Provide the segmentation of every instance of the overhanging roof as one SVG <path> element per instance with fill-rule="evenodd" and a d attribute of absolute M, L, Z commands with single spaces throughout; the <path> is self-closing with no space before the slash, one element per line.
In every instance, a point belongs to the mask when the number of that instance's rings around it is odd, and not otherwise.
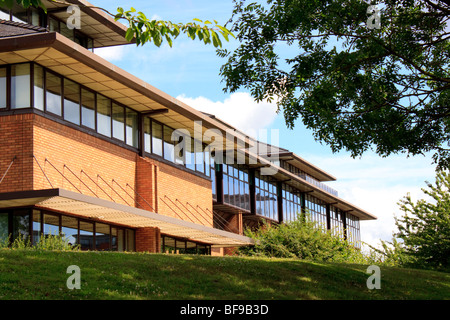
<path fill-rule="evenodd" d="M 36 206 L 36 208 L 64 213 L 99 222 L 118 224 L 132 228 L 151 227 L 155 227 L 160 228 L 161 233 L 193 241 L 201 242 L 210 244 L 214 247 L 231 247 L 251 245 L 255 242 L 250 238 L 229 232 L 201 225 L 140 209 L 85 195 L 62 189 L 48 189 L 46 190 L 39 190 L 19 192 L 5 193 L 0 194 L 0 209 Z"/>
<path fill-rule="evenodd" d="M 122 104 L 139 112 L 147 112 L 164 109 L 168 109 L 167 113 L 151 116 L 155 119 L 175 129 L 187 129 L 193 138 L 197 133 L 204 136 L 206 141 L 215 134 L 214 130 L 218 130 L 223 136 L 224 148 L 226 148 L 226 138 L 230 137 L 246 144 L 248 143 L 243 135 L 238 132 L 229 130 L 229 128 L 220 122 L 187 105 L 140 79 L 123 70 L 58 33 L 50 32 L 0 39 L 0 65 L 34 61 L 62 75 Z M 201 122 L 201 126 L 196 126 L 194 122 Z M 198 132 L 199 128 L 203 132 Z"/>
<path fill-rule="evenodd" d="M 80 10 L 81 27 L 80 31 L 94 39 L 94 48 L 128 44 L 130 43 L 124 38 L 128 28 L 124 25 L 114 20 L 113 17 L 108 14 L 104 11 L 88 2 L 83 0 L 68 0 L 56 2 L 44 0 L 41 2 L 47 7 L 48 12 L 62 21 L 66 21 L 72 14 L 67 12 L 67 8 L 72 4 L 79 6 Z M 118 12 L 112 12 L 113 15 Z"/>

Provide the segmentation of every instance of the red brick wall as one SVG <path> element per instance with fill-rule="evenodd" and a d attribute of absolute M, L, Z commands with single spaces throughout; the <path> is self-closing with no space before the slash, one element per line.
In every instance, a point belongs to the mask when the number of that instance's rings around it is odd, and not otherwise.
<path fill-rule="evenodd" d="M 211 181 L 186 171 L 153 159 L 145 159 L 139 158 L 137 171 L 139 174 L 137 190 L 140 195 L 145 195 L 149 200 L 152 196 L 152 206 L 156 209 L 158 213 L 191 222 L 208 226 L 213 226 L 212 209 L 212 200 Z M 158 182 L 155 185 L 154 181 Z"/>
<path fill-rule="evenodd" d="M 33 182 L 32 161 L 33 163 L 32 155 L 33 115 L 27 114 L 19 115 L 4 116 L 0 117 L 0 181 L 4 175 L 15 156 L 16 158 L 14 162 L 0 186 L 0 192 L 8 192 L 23 191 L 32 189 Z"/>
<path fill-rule="evenodd" d="M 160 228 L 155 228 L 150 227 L 146 228 L 140 228 L 136 230 L 136 252 L 142 252 L 159 253 L 161 250 L 160 239 Z"/>
<path fill-rule="evenodd" d="M 136 153 L 83 132 L 60 124 L 37 115 L 34 123 L 33 140 L 34 146 L 33 151 L 37 161 L 34 162 L 34 181 L 33 186 L 35 190 L 52 188 L 44 175 L 47 176 L 54 188 L 61 188 L 104 199 L 131 206 L 135 206 L 134 193 L 127 185 L 135 189 L 136 159 Z M 40 170 L 37 160 L 45 173 Z"/>

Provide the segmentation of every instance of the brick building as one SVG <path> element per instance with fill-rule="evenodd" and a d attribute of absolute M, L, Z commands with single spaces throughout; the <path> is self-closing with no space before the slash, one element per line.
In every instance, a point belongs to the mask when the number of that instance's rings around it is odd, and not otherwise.
<path fill-rule="evenodd" d="M 332 230 L 356 245 L 360 238 L 359 220 L 376 219 L 373 215 L 340 198 L 337 192 L 323 183 L 336 178 L 288 150 L 259 143 L 211 115 L 202 113 L 164 93 L 96 55 L 92 49 L 124 44 L 125 27 L 97 9 L 84 6 L 85 1 L 71 1 L 81 7 L 82 29 L 69 29 L 65 22 L 69 15 L 65 5 L 44 1 L 49 13 L 32 8 L 26 9 L 16 6 L 11 10 L 0 7 L 0 238 L 27 236 L 34 242 L 47 235 L 61 233 L 71 242 L 87 250 L 105 250 L 196 253 L 221 255 L 238 246 L 252 245 L 252 240 L 242 234 L 245 228 L 257 227 L 264 219 L 274 224 L 296 219 L 299 213 L 306 212 L 324 228 Z"/>

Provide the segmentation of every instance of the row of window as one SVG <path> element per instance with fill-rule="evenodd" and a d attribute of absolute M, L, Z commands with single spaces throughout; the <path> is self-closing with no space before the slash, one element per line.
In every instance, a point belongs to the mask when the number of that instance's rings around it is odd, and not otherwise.
<path fill-rule="evenodd" d="M 46 14 L 43 10 L 32 7 L 26 9 L 19 5 L 15 4 L 11 10 L 5 6 L 0 7 L 0 19 L 23 23 L 45 28 L 52 32 L 57 32 L 88 49 L 93 49 L 93 39 L 87 36 L 75 28 L 71 29 L 67 26 L 67 23 L 60 20 L 50 14 Z"/>
<path fill-rule="evenodd" d="M 33 108 L 63 119 L 82 128 L 95 131 L 101 135 L 126 144 L 135 148 L 139 148 L 139 116 L 137 112 L 75 82 L 59 75 L 35 63 L 24 63 L 0 67 L 0 109 L 17 110 L 15 109 Z M 147 117 L 144 120 L 144 148 L 145 152 L 160 156 L 167 160 L 208 176 L 211 174 L 211 158 L 209 147 L 187 136 L 181 136 L 172 128 Z"/>
<path fill-rule="evenodd" d="M 232 165 L 222 164 L 223 180 L 223 188 L 224 196 L 223 201 L 228 204 L 241 208 L 245 210 L 250 211 L 250 198 L 249 179 L 249 175 L 248 170 L 241 165 Z"/>
<path fill-rule="evenodd" d="M 210 255 L 211 253 L 211 246 L 181 239 L 175 238 L 165 235 L 161 235 L 161 253 L 184 254 L 189 254 Z"/>
<path fill-rule="evenodd" d="M 299 214 L 301 214 L 301 198 L 299 194 L 295 190 L 295 189 L 288 185 L 283 184 L 282 194 L 283 198 L 283 218 L 285 222 L 293 221 L 297 219 Z"/>
<path fill-rule="evenodd" d="M 255 176 L 255 186 L 256 208 L 256 213 L 267 218 L 278 221 L 278 203 L 277 188 L 275 184 L 269 181 L 270 177 L 269 176 L 261 175 L 258 171 Z"/>
<path fill-rule="evenodd" d="M 0 242 L 13 241 L 19 237 L 23 239 L 29 239 L 33 245 L 38 244 L 41 239 L 51 236 L 59 235 L 70 245 L 79 246 L 81 250 L 116 251 L 135 251 L 135 230 L 118 227 L 107 224 L 89 221 L 65 215 L 48 213 L 37 210 L 25 209 L 27 210 L 16 210 L 9 212 L 0 212 Z"/>

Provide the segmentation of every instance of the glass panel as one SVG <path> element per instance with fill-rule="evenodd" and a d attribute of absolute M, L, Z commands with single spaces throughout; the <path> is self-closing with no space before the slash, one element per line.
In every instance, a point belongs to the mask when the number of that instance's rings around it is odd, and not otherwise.
<path fill-rule="evenodd" d="M 8 219 L 9 214 L 7 213 L 0 213 L 0 243 L 1 245 L 6 244 L 7 239 L 8 241 L 9 231 L 9 217 Z"/>
<path fill-rule="evenodd" d="M 186 140 L 185 149 L 186 161 L 186 167 L 191 170 L 195 171 L 195 160 L 194 145 L 194 141 L 191 137 L 187 137 Z"/>
<path fill-rule="evenodd" d="M 80 124 L 80 86 L 74 82 L 68 79 L 64 79 L 64 118 L 70 122 L 74 123 L 78 125 Z"/>
<path fill-rule="evenodd" d="M 138 116 L 137 112 L 134 111 L 129 109 L 126 109 L 126 143 L 129 145 L 137 148 L 138 146 Z"/>
<path fill-rule="evenodd" d="M 24 240 L 27 240 L 29 236 L 30 226 L 30 211 L 26 210 L 27 211 L 18 211 L 14 212 L 13 219 L 13 239 L 16 239 L 20 237 Z"/>
<path fill-rule="evenodd" d="M 6 108 L 7 106 L 7 69 L 5 68 L 0 68 L 0 108 Z"/>
<path fill-rule="evenodd" d="M 42 232 L 41 227 L 41 212 L 36 210 L 34 210 L 33 213 L 33 227 L 32 225 L 33 231 L 32 240 L 33 244 L 37 244 L 38 243 Z"/>
<path fill-rule="evenodd" d="M 188 140 L 188 137 L 178 134 L 173 134 L 174 142 L 174 157 L 175 163 L 182 165 L 184 165 L 185 161 L 184 157 L 185 155 L 186 144 Z"/>
<path fill-rule="evenodd" d="M 21 64 L 17 65 L 11 65 L 11 109 L 26 108 L 30 108 L 30 90 L 31 86 L 30 77 L 30 64 Z"/>
<path fill-rule="evenodd" d="M 59 21 L 58 21 L 54 19 L 49 17 L 49 30 L 52 32 L 59 32 Z"/>
<path fill-rule="evenodd" d="M 81 117 L 81 124 L 87 127 L 95 130 L 95 93 L 84 89 L 81 89 L 82 108 Z"/>
<path fill-rule="evenodd" d="M 61 78 L 49 72 L 46 72 L 46 110 L 60 116 L 62 115 L 61 98 L 61 92 L 62 82 Z"/>
<path fill-rule="evenodd" d="M 97 94 L 97 132 L 108 137 L 111 137 L 111 100 L 99 94 Z"/>
<path fill-rule="evenodd" d="M 126 229 L 126 240 L 127 242 L 126 251 L 135 251 L 135 234 L 134 230 Z"/>
<path fill-rule="evenodd" d="M 196 171 L 198 171 L 204 173 L 204 161 L 203 146 L 201 142 L 195 141 L 195 155 L 196 167 Z"/>
<path fill-rule="evenodd" d="M 96 238 L 95 236 L 96 250 L 102 251 L 109 250 L 110 250 L 110 232 L 111 234 L 110 226 L 105 224 L 97 223 L 96 224 Z"/>
<path fill-rule="evenodd" d="M 124 230 L 122 229 L 118 229 L 117 232 L 117 251 L 121 252 L 125 251 L 124 238 Z"/>
<path fill-rule="evenodd" d="M 113 138 L 119 139 L 119 140 L 123 141 L 125 140 L 125 136 L 124 130 L 125 127 L 124 122 L 125 116 L 124 112 L 125 112 L 123 107 L 114 103 L 112 104 L 113 120 Z"/>
<path fill-rule="evenodd" d="M 65 23 L 60 23 L 60 33 L 64 36 L 72 40 L 73 41 L 75 40 L 74 35 L 74 30 L 69 29 Z"/>
<path fill-rule="evenodd" d="M 114 227 L 111 227 L 111 250 L 114 251 L 118 251 L 119 249 L 118 233 L 118 229 Z"/>
<path fill-rule="evenodd" d="M 153 121 L 152 122 L 152 153 L 156 154 L 157 155 L 162 156 L 162 125 Z"/>
<path fill-rule="evenodd" d="M 44 214 L 43 217 L 43 228 L 42 233 L 44 237 L 48 236 L 50 235 L 55 236 L 60 234 L 59 227 L 59 216 Z"/>
<path fill-rule="evenodd" d="M 80 226 L 79 235 L 79 243 L 82 251 L 83 250 L 92 250 L 93 248 L 94 235 L 93 230 L 93 223 L 83 221 L 79 221 Z"/>
<path fill-rule="evenodd" d="M 62 219 L 61 223 L 62 227 L 61 232 L 62 237 L 66 240 L 68 244 L 73 245 L 77 245 L 78 243 L 77 238 L 78 240 L 78 219 L 71 217 L 66 216 L 62 216 L 61 219 Z"/>
<path fill-rule="evenodd" d="M 148 153 L 151 153 L 151 122 L 150 118 L 146 117 L 144 119 L 144 151 Z"/>
<path fill-rule="evenodd" d="M 173 130 L 172 128 L 165 126 L 164 127 L 164 159 L 174 162 L 174 145 L 171 139 L 172 134 Z"/>
<path fill-rule="evenodd" d="M 44 71 L 42 67 L 38 65 L 35 64 L 34 67 L 34 108 L 44 111 Z"/>

